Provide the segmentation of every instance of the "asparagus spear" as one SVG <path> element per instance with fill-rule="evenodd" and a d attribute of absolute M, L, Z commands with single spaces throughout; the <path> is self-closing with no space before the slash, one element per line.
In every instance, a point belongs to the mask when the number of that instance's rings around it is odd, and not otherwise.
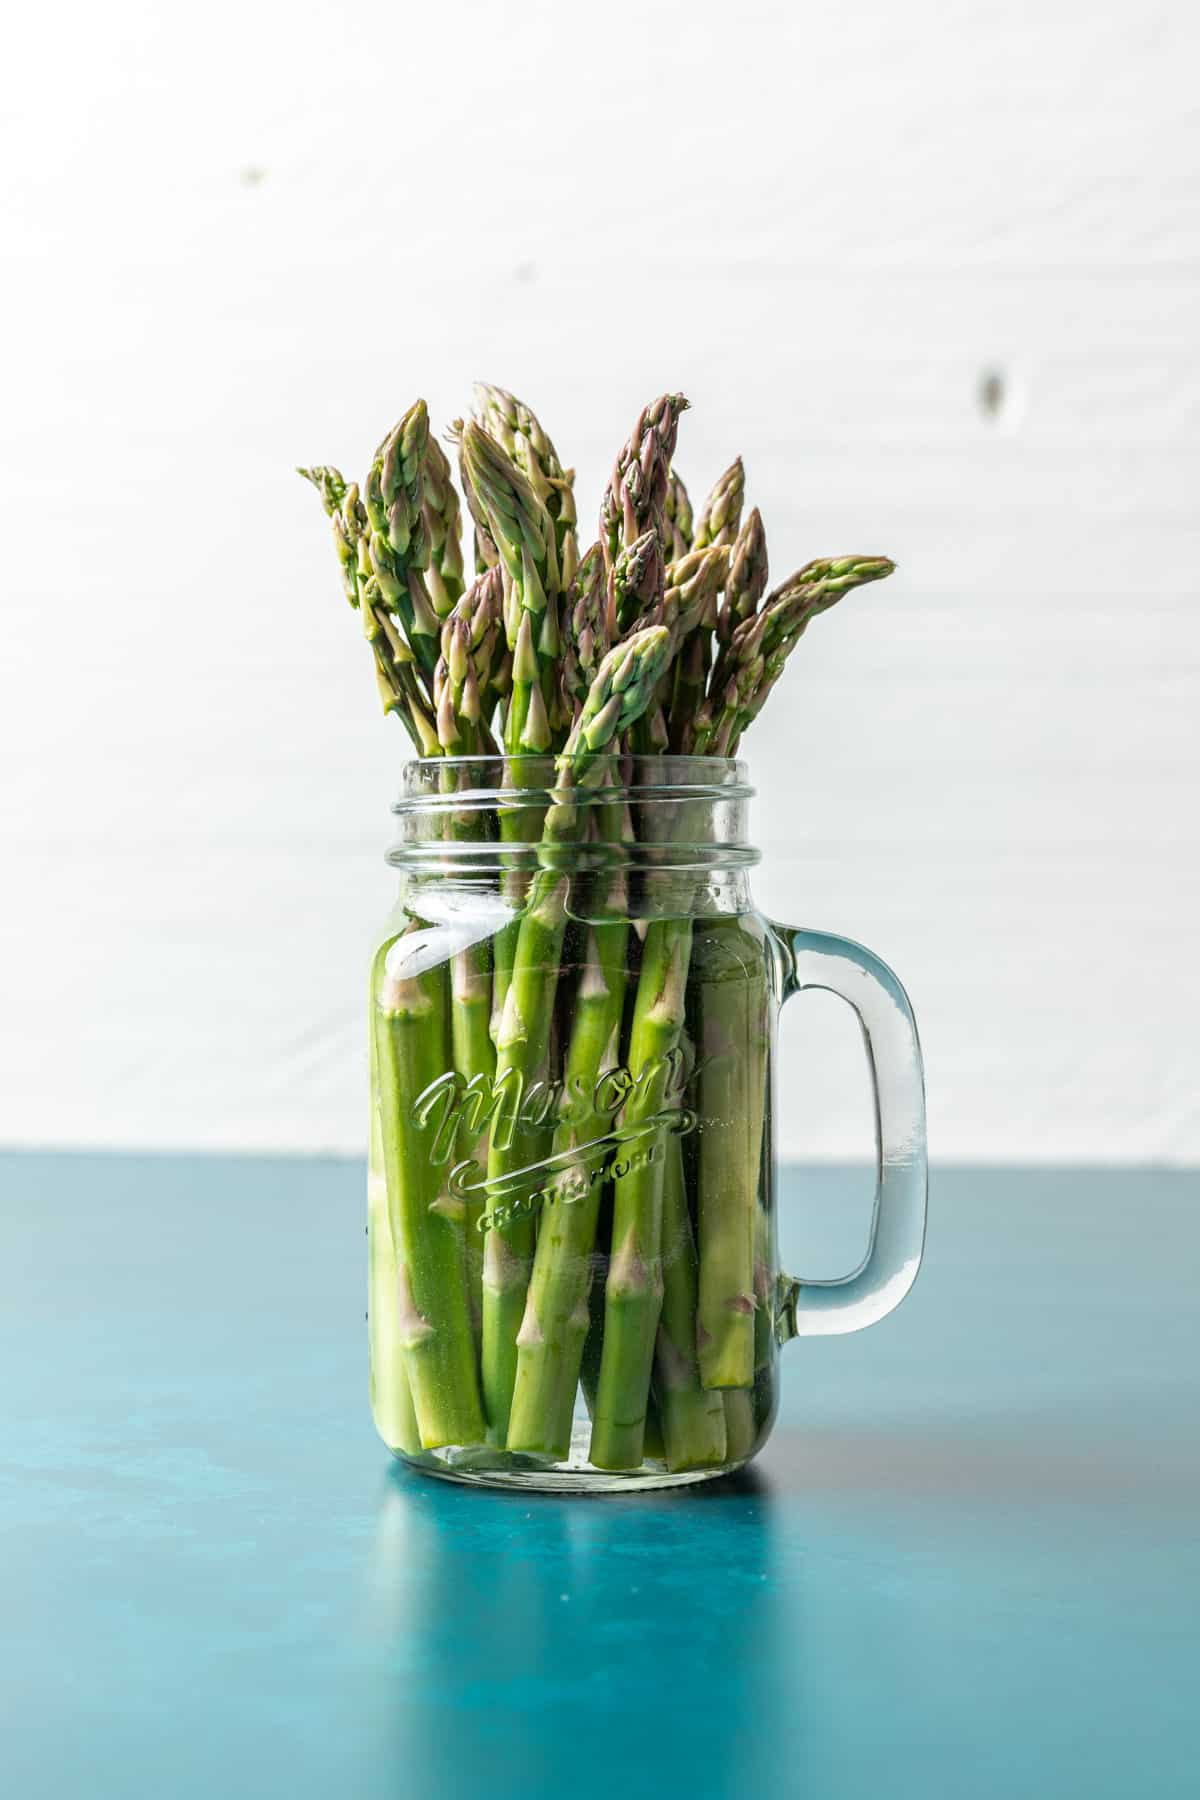
<path fill-rule="evenodd" d="M 711 611 L 728 570 L 730 553 L 726 547 L 716 545 L 689 552 L 666 568 L 662 597 L 652 602 L 630 629 L 640 630 L 650 623 L 661 623 L 671 631 L 675 649 Z"/>
<path fill-rule="evenodd" d="M 313 485 L 322 499 L 326 512 L 331 517 L 338 511 L 346 492 L 346 482 L 340 471 L 332 465 L 315 465 L 311 467 L 298 467 L 296 472 Z"/>
<path fill-rule="evenodd" d="M 554 445 L 532 409 L 504 389 L 485 383 L 474 385 L 477 418 L 523 472 L 554 520 L 561 585 L 564 591 L 571 586 L 578 563 L 573 470 L 564 469 Z"/>
<path fill-rule="evenodd" d="M 620 549 L 609 571 L 606 605 L 606 617 L 609 636 L 614 639 L 638 628 L 633 622 L 663 617 L 661 610 L 666 578 L 658 530 L 652 527 Z"/>
<path fill-rule="evenodd" d="M 712 643 L 719 619 L 717 594 L 714 590 L 702 615 L 682 641 L 677 659 L 668 722 L 669 748 L 678 754 L 688 750 L 696 714 L 703 702 L 712 661 Z M 730 547 L 736 538 L 744 496 L 744 469 L 740 456 L 720 477 L 704 501 L 696 521 L 693 549 L 700 552 L 715 545 Z"/>
<path fill-rule="evenodd" d="M 705 1124 L 696 1159 L 697 1221 L 700 1259 L 696 1341 L 701 1382 L 707 1389 L 750 1388 L 754 1378 L 756 1300 L 754 1278 L 755 1234 L 768 1048 L 767 996 L 763 945 L 739 919 L 710 918 L 700 930 L 702 948 L 695 992 L 697 1047 L 696 1107 Z"/>
<path fill-rule="evenodd" d="M 562 871 L 562 848 L 579 837 L 579 799 L 604 778 L 605 755 L 647 706 L 670 653 L 670 633 L 654 626 L 615 646 L 605 657 L 555 767 L 555 785 L 545 817 L 540 855 L 542 863 L 520 922 L 509 988 L 497 1035 L 496 1085 L 508 1082 L 515 1099 L 507 1128 L 493 1127 L 488 1166 L 489 1184 L 511 1176 L 529 1164 L 531 1125 L 521 1118 L 521 1098 L 544 1071 L 565 927 L 569 878 Z M 492 1442 L 503 1443 L 507 1437 L 532 1247 L 532 1221 L 523 1217 L 492 1223 L 485 1237 L 482 1360 L 484 1394 Z M 531 1333 L 522 1333 L 525 1347 L 536 1350 Z M 549 1319 L 539 1324 L 544 1338 L 553 1328 Z"/>
<path fill-rule="evenodd" d="M 768 1041 L 762 947 L 737 919 L 719 919 L 706 930 L 706 979 L 698 986 L 700 1067 L 696 1104 L 707 1125 L 697 1158 L 697 1203 L 700 1263 L 697 1339 L 701 1380 L 710 1389 L 750 1389 L 754 1383 L 756 1330 L 755 1243 Z M 703 719 L 697 734 L 698 745 L 711 741 L 719 754 L 731 754 L 745 725 L 758 713 L 789 652 L 812 617 L 861 581 L 881 578 L 892 571 L 885 559 L 844 559 L 837 563 L 811 564 L 732 631 L 724 658 L 726 665 L 715 729 Z M 750 1410 L 732 1402 L 726 1420 L 733 1455 L 744 1455 Z"/>
<path fill-rule="evenodd" d="M 383 958 L 373 1015 L 389 1217 L 397 1261 L 396 1328 L 408 1374 L 421 1444 L 426 1449 L 479 1443 L 484 1430 L 465 1280 L 462 1206 L 440 1193 L 438 1173 L 427 1156 L 415 1151 L 406 1131 L 421 1095 L 446 1068 L 446 970 L 422 968 L 423 933 L 414 927 L 391 942 Z"/>
<path fill-rule="evenodd" d="M 362 496 L 370 529 L 367 547 L 369 563 L 386 605 L 395 611 L 418 664 L 430 678 L 438 655 L 439 624 L 424 577 L 431 564 L 430 538 L 424 514 L 424 489 L 429 440 L 428 417 L 424 401 L 418 399 L 378 447 L 364 483 Z"/>
<path fill-rule="evenodd" d="M 447 618 L 464 592 L 464 570 L 460 534 L 461 508 L 452 482 L 449 462 L 435 438 L 428 437 L 423 473 L 423 523 L 430 553 L 427 585 L 434 612 L 441 621 Z"/>
<path fill-rule="evenodd" d="M 688 554 L 666 569 L 664 586 L 632 628 L 639 629 L 650 623 L 663 623 L 671 632 L 675 651 L 712 607 L 727 568 L 729 553 L 727 547 L 714 545 Z M 667 717 L 674 681 L 672 670 L 667 669 L 654 705 L 638 725 L 631 748 L 643 755 L 662 753 L 669 748 Z M 642 539 L 621 555 L 633 556 Z"/>
<path fill-rule="evenodd" d="M 466 628 L 479 704 L 479 722 L 472 754 L 497 757 L 500 751 L 491 729 L 497 704 L 508 690 L 511 661 L 504 633 L 502 571 L 497 565 L 477 577 L 455 605 L 446 624 L 462 619 Z M 444 624 L 442 637 L 443 657 L 446 651 L 446 628 Z"/>
<path fill-rule="evenodd" d="M 744 498 L 745 478 L 743 460 L 739 457 L 721 475 L 707 496 L 696 519 L 692 548 L 699 550 L 711 544 L 733 545 L 737 535 Z"/>
<path fill-rule="evenodd" d="M 511 656 L 503 741 L 509 758 L 508 779 L 518 789 L 536 780 L 536 770 L 523 759 L 546 752 L 552 745 L 552 723 L 547 701 L 556 688 L 555 665 L 559 649 L 557 591 L 559 576 L 555 528 L 547 508 L 523 473 L 492 436 L 474 420 L 457 426 L 464 483 L 472 508 L 483 521 L 497 549 L 503 571 L 505 632 Z M 515 912 L 513 922 L 497 934 L 493 947 L 493 1030 L 498 1036 L 507 999 L 519 927 L 515 914 L 524 897 L 525 881 L 518 869 L 506 875 L 506 892 Z M 501 840 L 515 847 L 537 842 L 541 829 L 540 808 L 518 805 L 500 811 Z"/>
<path fill-rule="evenodd" d="M 513 655 L 512 683 L 505 728 L 505 749 L 510 756 L 542 753 L 551 746 L 547 700 L 551 685 L 550 672 L 559 654 L 558 609 L 559 568 L 554 524 L 545 505 L 521 471 L 490 434 L 473 420 L 461 426 L 460 447 L 464 482 L 495 543 L 505 572 L 505 622 L 508 642 Z"/>
<path fill-rule="evenodd" d="M 732 755 L 741 735 L 761 710 L 790 653 L 813 617 L 828 609 L 853 588 L 892 574 L 895 564 L 883 557 L 853 557 L 811 562 L 770 595 L 760 611 L 737 626 L 714 668 L 710 694 L 697 716 L 694 743 L 695 754 Z"/>
<path fill-rule="evenodd" d="M 597 542 L 583 556 L 566 597 L 564 650 L 562 668 L 562 694 L 564 706 L 574 711 L 583 704 L 599 664 L 610 645 L 607 618 L 604 562 L 601 547 Z"/>
<path fill-rule="evenodd" d="M 507 1447 L 562 1458 L 569 1452 L 575 1396 L 589 1319 L 592 1253 L 603 1188 L 601 1167 L 584 1158 L 579 1164 L 561 1164 L 559 1159 L 602 1138 L 609 1120 L 594 1104 L 601 1074 L 619 1061 L 618 1039 L 625 991 L 628 921 L 617 918 L 589 926 L 584 966 L 575 996 L 572 1027 L 564 1064 L 564 1109 L 553 1139 L 554 1189 L 541 1214 L 534 1262 L 517 1347 L 517 1359 Z"/>
<path fill-rule="evenodd" d="M 668 562 L 676 560 L 693 547 L 693 514 L 689 496 L 681 479 L 672 468 L 669 472 L 664 505 L 665 528 L 664 537 L 664 553 Z"/>
<path fill-rule="evenodd" d="M 607 1275 L 601 1363 L 589 1454 L 594 1465 L 607 1470 L 632 1470 L 642 1465 L 652 1363 L 663 1296 L 662 1247 L 664 1114 L 670 1078 L 684 1022 L 684 1002 L 692 933 L 688 919 L 656 919 L 647 926 L 630 1037 L 629 1070 L 635 1084 L 621 1115 L 626 1132 L 637 1135 L 636 1155 L 614 1185 L 612 1249 Z"/>
<path fill-rule="evenodd" d="M 356 484 L 347 484 L 340 471 L 331 466 L 318 465 L 310 468 L 300 467 L 295 471 L 315 487 L 331 520 L 334 545 L 347 598 L 352 606 L 359 607 L 359 541 L 367 531 L 366 517 Z"/>
<path fill-rule="evenodd" d="M 698 1264 L 684 1178 L 683 1147 L 678 1135 L 667 1137 L 663 1190 L 663 1302 L 655 1349 L 655 1391 L 661 1416 L 668 1469 L 675 1472 L 721 1464 L 726 1458 L 726 1416 L 721 1395 L 707 1392 L 700 1381 L 696 1344 Z"/>
<path fill-rule="evenodd" d="M 759 510 L 755 507 L 743 524 L 734 541 L 724 596 L 718 611 L 716 630 L 718 643 L 723 646 L 727 644 L 737 626 L 755 614 L 765 591 L 768 577 L 768 562 L 764 527 Z"/>
<path fill-rule="evenodd" d="M 467 1085 L 474 1083 L 488 1091 L 495 1072 L 495 1055 L 489 1029 L 492 1007 L 492 948 L 486 939 L 454 953 L 450 972 L 452 1067 Z M 468 609 L 456 607 L 442 631 L 443 654 L 438 666 L 437 726 L 441 748 L 448 757 L 478 755 L 485 727 L 481 715 Z M 465 1206 L 464 1231 L 467 1282 L 473 1326 L 482 1329 L 482 1259 L 478 1223 L 483 1202 L 474 1199 Z M 474 842 L 482 836 L 480 816 L 470 809 L 449 813 L 449 833 L 459 841 Z M 486 1163 L 486 1132 L 459 1146 L 460 1154 Z M 468 771 L 451 766 L 443 776 L 443 791 L 450 794 L 471 779 Z"/>
<path fill-rule="evenodd" d="M 373 1416 L 381 1436 L 392 1450 L 415 1454 L 422 1449 L 403 1346 L 398 1335 L 395 1305 L 399 1268 L 389 1212 L 383 1141 L 383 1129 L 378 1090 L 378 1067 L 375 1031 L 368 1032 L 369 1082 L 368 1249 L 368 1329 L 370 1390 Z M 388 946 L 383 947 L 373 960 L 368 991 L 368 1017 L 373 1023 L 376 995 Z"/>
<path fill-rule="evenodd" d="M 641 412 L 629 439 L 619 454 L 602 501 L 600 536 L 608 566 L 612 567 L 622 546 L 632 544 L 646 529 L 657 529 L 661 541 L 665 541 L 665 509 L 679 416 L 689 404 L 681 394 L 665 394 Z"/>
<path fill-rule="evenodd" d="M 615 1183 L 612 1249 L 606 1285 L 604 1332 L 590 1455 L 596 1466 L 611 1469 L 636 1468 L 643 1461 L 650 1378 L 663 1291 L 662 1259 L 665 1135 L 661 1122 L 648 1132 L 648 1159 Z M 687 917 L 654 920 L 647 927 L 630 1037 L 629 1068 L 637 1085 L 626 1106 L 623 1121 L 634 1129 L 650 1125 L 660 1115 L 672 1057 L 678 1052 L 684 1021 L 684 1002 L 693 931 Z M 710 544 L 688 554 L 668 570 L 662 599 L 648 616 L 660 618 L 675 647 L 710 611 L 728 566 L 729 552 L 724 544 Z M 673 1301 L 672 1319 L 677 1330 L 682 1307 Z"/>

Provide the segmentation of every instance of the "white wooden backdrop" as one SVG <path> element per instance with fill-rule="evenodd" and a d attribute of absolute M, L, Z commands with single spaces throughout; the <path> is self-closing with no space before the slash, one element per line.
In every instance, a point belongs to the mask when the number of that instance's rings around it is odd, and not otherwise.
<path fill-rule="evenodd" d="M 364 947 L 390 889 L 380 858 L 403 737 L 377 717 L 366 653 L 339 595 L 319 509 L 290 466 L 328 457 L 356 470 L 380 431 L 418 391 L 448 421 L 480 374 L 528 395 L 577 469 L 587 507 L 640 402 L 668 385 L 692 396 L 678 460 L 696 490 L 740 449 L 782 573 L 811 554 L 883 547 L 903 570 L 815 627 L 753 745 L 762 899 L 784 917 L 861 936 L 895 964 L 913 993 L 928 1053 L 934 1153 L 991 1159 L 1195 1159 L 1200 1153 L 1196 1036 L 1200 415 L 1200 23 L 1191 5 L 930 0 L 832 5 L 653 3 L 232 4 L 66 3 L 9 19 L 3 72 L 0 456 L 4 788 L 0 1139 L 16 1143 L 349 1149 L 362 1143 L 360 1032 Z M 864 1146 L 868 1111 L 852 1026 L 832 1002 L 812 1002 L 784 1037 L 796 1098 L 782 1120 L 785 1147 L 841 1155 Z"/>

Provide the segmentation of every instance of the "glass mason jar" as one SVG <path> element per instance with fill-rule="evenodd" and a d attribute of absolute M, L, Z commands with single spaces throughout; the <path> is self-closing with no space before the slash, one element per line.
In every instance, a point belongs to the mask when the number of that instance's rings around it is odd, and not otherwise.
<path fill-rule="evenodd" d="M 577 771 L 531 756 L 519 759 L 429 759 L 406 766 L 391 863 L 401 872 L 399 899 L 372 958 L 370 984 L 369 1328 L 372 1406 L 379 1434 L 394 1453 L 429 1473 L 477 1483 L 580 1492 L 703 1481 L 742 1466 L 764 1445 L 777 1407 L 778 1348 L 794 1335 L 853 1331 L 886 1315 L 912 1286 L 923 1248 L 926 1181 L 922 1063 L 911 1009 L 896 976 L 859 945 L 765 921 L 751 901 L 745 765 L 731 760 L 679 757 L 601 759 Z M 779 1270 L 775 1221 L 773 1057 L 778 1006 L 812 986 L 840 994 L 860 1017 L 875 1091 L 879 1177 L 870 1249 L 858 1271 L 840 1281 L 800 1282 Z"/>

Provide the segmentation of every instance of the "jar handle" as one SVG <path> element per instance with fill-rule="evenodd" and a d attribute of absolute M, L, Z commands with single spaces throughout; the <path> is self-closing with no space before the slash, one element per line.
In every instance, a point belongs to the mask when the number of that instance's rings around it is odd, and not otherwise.
<path fill-rule="evenodd" d="M 927 1204 L 927 1157 L 923 1064 L 914 1016 L 906 992 L 891 969 L 866 948 L 835 935 L 771 925 L 785 956 L 784 1000 L 804 990 L 821 989 L 837 995 L 853 1008 L 862 1029 L 872 1081 L 876 1127 L 876 1193 L 868 1249 L 862 1264 L 847 1276 L 830 1280 L 780 1279 L 777 1333 L 781 1343 L 796 1335 L 829 1335 L 853 1332 L 881 1320 L 905 1298 L 916 1277 L 923 1255 Z"/>

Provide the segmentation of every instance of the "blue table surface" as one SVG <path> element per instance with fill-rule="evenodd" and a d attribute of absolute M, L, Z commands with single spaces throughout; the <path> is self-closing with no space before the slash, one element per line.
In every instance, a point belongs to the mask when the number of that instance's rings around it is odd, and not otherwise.
<path fill-rule="evenodd" d="M 26 1155 L 0 1158 L 0 1346 L 4 1373 L 0 1787 L 11 1796 L 345 1796 L 785 1794 L 812 1796 L 1192 1796 L 1197 1792 L 1198 1176 L 1158 1172 L 943 1171 L 935 1175 L 926 1271 L 896 1317 L 854 1338 L 804 1342 L 785 1351 L 783 1413 L 753 1473 L 708 1487 L 643 1497 L 567 1499 L 472 1491 L 404 1472 L 376 1443 L 365 1403 L 363 1171 L 351 1161 Z M 790 1169 L 782 1185 L 784 1260 L 814 1275 L 851 1261 L 867 1203 L 864 1172 Z"/>

